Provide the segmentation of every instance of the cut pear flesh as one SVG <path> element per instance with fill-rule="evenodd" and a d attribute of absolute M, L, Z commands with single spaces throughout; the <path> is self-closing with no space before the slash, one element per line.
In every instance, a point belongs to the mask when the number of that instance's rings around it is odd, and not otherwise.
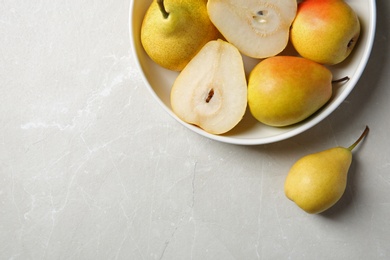
<path fill-rule="evenodd" d="M 214 134 L 223 134 L 230 130 L 240 122 L 245 112 L 247 105 L 247 85 L 242 57 L 238 49 L 228 42 L 221 40 L 215 40 L 206 44 L 200 51 L 179 74 L 172 87 L 171 94 L 171 106 L 174 113 L 183 121 L 198 126 L 207 132 Z"/>
<path fill-rule="evenodd" d="M 289 30 L 297 11 L 297 0 L 270 0 L 266 1 L 252 0 L 208 0 L 207 8 L 210 19 L 225 38 L 247 56 L 255 58 L 264 58 L 277 55 L 286 48 L 289 38 Z"/>

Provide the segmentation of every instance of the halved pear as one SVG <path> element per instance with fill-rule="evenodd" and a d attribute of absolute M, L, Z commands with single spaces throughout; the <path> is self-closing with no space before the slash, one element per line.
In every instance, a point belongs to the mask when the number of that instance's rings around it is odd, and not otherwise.
<path fill-rule="evenodd" d="M 171 106 L 174 113 L 182 120 L 188 123 L 198 126 L 207 132 L 214 134 L 223 134 L 230 130 L 240 122 L 245 112 L 247 105 L 247 86 L 242 56 L 235 46 L 225 41 L 221 40 L 209 41 L 180 73 L 175 81 L 171 90 Z"/>
<path fill-rule="evenodd" d="M 224 37 L 244 54 L 250 57 L 257 58 L 264 58 L 277 55 L 286 48 L 289 38 L 289 30 L 297 11 L 297 0 L 208 0 L 207 9 L 210 19 Z"/>

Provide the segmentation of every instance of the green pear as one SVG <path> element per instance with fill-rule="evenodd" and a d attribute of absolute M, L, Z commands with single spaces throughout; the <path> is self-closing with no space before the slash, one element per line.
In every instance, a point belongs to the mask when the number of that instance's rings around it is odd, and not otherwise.
<path fill-rule="evenodd" d="M 183 121 L 198 126 L 207 132 L 213 134 L 222 134 L 227 132 L 239 123 L 243 117 L 247 106 L 247 84 L 246 80 L 243 60 L 241 55 L 237 48 L 228 42 L 221 40 L 209 41 L 180 73 L 173 84 L 171 91 L 171 107 L 175 114 Z"/>
<path fill-rule="evenodd" d="M 300 55 L 304 57 L 323 64 L 331 65 L 340 63 L 348 57 L 354 48 L 359 37 L 360 33 L 360 23 L 356 13 L 344 0 L 305 0 L 299 4 L 296 16 L 290 31 L 290 37 L 292 44 Z"/>
<path fill-rule="evenodd" d="M 208 17 L 206 5 L 208 0 L 153 0 L 146 13 L 142 23 L 141 32 L 141 42 L 144 49 L 148 56 L 155 62 L 161 66 L 170 70 L 181 71 L 185 66 L 208 41 L 219 38 L 219 33 Z"/>
<path fill-rule="evenodd" d="M 207 4 L 207 9 L 211 20 L 225 38 L 247 56 L 255 58 L 263 58 L 273 56 L 284 50 L 289 40 L 289 32 L 291 24 L 295 17 L 297 9 L 297 0 L 209 0 Z"/>
<path fill-rule="evenodd" d="M 266 59 L 257 64 L 250 73 L 248 81 L 248 104 L 251 114 L 259 121 L 265 124 L 278 127 L 291 125 L 299 122 L 305 119 L 321 108 L 330 98 L 332 94 L 332 72 L 324 66 L 304 58 L 291 56 L 274 56 Z"/>
<path fill-rule="evenodd" d="M 367 126 L 364 131 L 357 141 L 348 148 L 340 147 L 333 148 L 305 156 L 298 160 L 291 168 L 286 178 L 284 188 L 286 196 L 297 204 L 301 208 L 308 213 L 313 214 L 320 213 L 332 207 L 342 196 L 346 188 L 348 172 L 352 161 L 352 150 L 364 137 L 368 133 L 369 129 Z"/>

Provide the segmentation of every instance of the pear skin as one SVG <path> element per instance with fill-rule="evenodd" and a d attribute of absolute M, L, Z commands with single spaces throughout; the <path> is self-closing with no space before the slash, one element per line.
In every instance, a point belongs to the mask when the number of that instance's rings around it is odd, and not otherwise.
<path fill-rule="evenodd" d="M 348 149 L 341 147 L 336 147 L 317 153 L 305 156 L 296 162 L 290 170 L 287 177 L 285 185 L 285 193 L 287 197 L 293 201 L 300 207 L 307 212 L 312 214 L 319 213 L 333 206 L 341 197 L 346 187 L 348 170 L 352 161 L 352 154 Z"/>
<path fill-rule="evenodd" d="M 343 0 L 305 0 L 298 5 L 298 10 L 290 31 L 290 39 L 294 47 L 299 54 L 304 57 L 323 64 L 332 65 L 337 64 L 345 60 L 350 54 L 354 48 L 359 38 L 361 28 L 358 16 L 354 10 Z"/>
<path fill-rule="evenodd" d="M 260 122 L 272 126 L 281 127 L 291 125 L 299 122 L 305 119 L 320 109 L 331 98 L 332 92 L 332 74 L 330 70 L 322 65 L 304 58 L 291 56 L 275 56 L 263 60 L 254 67 L 249 76 L 248 85 L 248 104 L 251 114 Z"/>
<path fill-rule="evenodd" d="M 218 31 L 210 20 L 207 13 L 206 0 L 153 0 L 144 17 L 141 29 L 141 42 L 144 49 L 147 54 L 154 62 L 167 69 L 175 71 L 181 71 L 205 44 L 211 40 L 217 39 L 220 35 Z"/>
<path fill-rule="evenodd" d="M 347 148 L 341 147 L 336 147 L 316 153 L 304 156 L 295 163 L 291 168 L 286 178 L 284 188 L 286 197 L 293 201 L 302 209 L 308 213 L 313 214 L 321 213 L 334 205 L 342 196 L 346 188 L 348 172 L 352 161 L 352 150 L 363 138 L 368 132 L 368 126 L 365 131 L 354 144 Z"/>

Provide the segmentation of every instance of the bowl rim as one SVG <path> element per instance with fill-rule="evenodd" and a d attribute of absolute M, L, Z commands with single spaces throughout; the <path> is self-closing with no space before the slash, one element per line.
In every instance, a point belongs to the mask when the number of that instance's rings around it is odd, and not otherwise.
<path fill-rule="evenodd" d="M 150 84 L 144 72 L 135 47 L 135 38 L 132 36 L 134 32 L 132 17 L 136 0 L 130 0 L 129 13 L 129 32 L 131 52 L 137 68 L 141 74 L 142 80 L 146 86 L 149 92 L 162 108 L 172 117 L 187 128 L 200 135 L 210 139 L 225 143 L 239 145 L 260 145 L 273 143 L 288 139 L 302 133 L 318 124 L 335 111 L 338 106 L 342 103 L 353 90 L 360 79 L 365 69 L 372 51 L 375 37 L 377 17 L 376 2 L 375 0 L 368 0 L 372 16 L 370 17 L 367 29 L 367 41 L 362 56 L 354 74 L 354 77 L 350 79 L 349 87 L 343 90 L 329 106 L 319 114 L 306 122 L 286 132 L 277 135 L 260 138 L 235 138 L 231 136 L 223 135 L 215 135 L 207 132 L 196 126 L 186 123 L 176 116 L 162 101 Z"/>

